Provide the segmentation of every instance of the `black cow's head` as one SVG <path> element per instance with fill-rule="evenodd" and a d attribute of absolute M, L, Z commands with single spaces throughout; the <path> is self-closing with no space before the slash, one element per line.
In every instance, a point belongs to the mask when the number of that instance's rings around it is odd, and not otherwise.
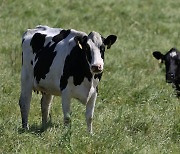
<path fill-rule="evenodd" d="M 88 36 L 80 37 L 82 36 L 76 36 L 74 39 L 76 43 L 82 51 L 86 53 L 87 60 L 89 64 L 91 72 L 94 74 L 97 74 L 102 73 L 104 65 L 104 55 L 106 45 L 108 50 L 115 42 L 117 38 L 118 37 L 114 35 L 110 35 L 106 38 L 103 38 L 99 33 L 95 32 L 91 32 Z"/>
<path fill-rule="evenodd" d="M 161 63 L 165 62 L 166 72 L 166 80 L 168 83 L 172 83 L 176 85 L 180 84 L 180 52 L 175 48 L 173 48 L 169 50 L 165 55 L 158 51 L 153 52 L 153 56 L 157 59 L 161 61 Z"/>

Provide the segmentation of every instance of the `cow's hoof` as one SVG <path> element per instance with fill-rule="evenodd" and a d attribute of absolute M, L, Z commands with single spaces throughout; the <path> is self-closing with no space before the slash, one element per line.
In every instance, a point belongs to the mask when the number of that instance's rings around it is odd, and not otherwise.
<path fill-rule="evenodd" d="M 22 125 L 22 129 L 27 130 L 29 130 L 29 126 L 26 124 L 27 125 Z"/>

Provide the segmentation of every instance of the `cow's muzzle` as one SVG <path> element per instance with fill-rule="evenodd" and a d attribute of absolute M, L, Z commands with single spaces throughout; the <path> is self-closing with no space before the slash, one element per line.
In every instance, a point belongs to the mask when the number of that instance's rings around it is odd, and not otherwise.
<path fill-rule="evenodd" d="M 91 71 L 96 74 L 98 74 L 102 72 L 103 71 L 103 67 L 100 65 L 92 65 L 91 67 Z"/>
<path fill-rule="evenodd" d="M 169 83 L 174 83 L 175 81 L 175 74 L 173 73 L 167 73 L 166 76 L 166 82 Z"/>

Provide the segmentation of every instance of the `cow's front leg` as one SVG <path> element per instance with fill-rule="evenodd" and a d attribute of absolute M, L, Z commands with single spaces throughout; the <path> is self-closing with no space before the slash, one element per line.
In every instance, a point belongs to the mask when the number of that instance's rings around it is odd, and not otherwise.
<path fill-rule="evenodd" d="M 70 116 L 71 110 L 70 112 L 70 107 L 71 99 L 70 94 L 68 90 L 64 90 L 62 93 L 62 106 L 64 118 L 64 124 L 65 126 L 69 126 L 71 122 Z"/>
<path fill-rule="evenodd" d="M 42 119 L 42 128 L 44 129 L 45 128 L 48 121 L 49 115 L 51 104 L 53 97 L 53 96 L 48 94 L 42 93 L 41 104 Z"/>
<path fill-rule="evenodd" d="M 92 134 L 93 133 L 92 128 L 92 124 L 94 109 L 97 96 L 97 92 L 94 92 L 89 100 L 86 105 L 86 115 L 87 129 L 90 134 Z"/>

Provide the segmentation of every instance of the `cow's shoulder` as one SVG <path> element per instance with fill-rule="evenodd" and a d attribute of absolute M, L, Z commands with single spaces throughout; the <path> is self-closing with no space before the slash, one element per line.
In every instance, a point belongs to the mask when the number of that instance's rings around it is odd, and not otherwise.
<path fill-rule="evenodd" d="M 62 74 L 60 82 L 60 86 L 61 90 L 65 89 L 68 83 L 68 79 L 71 77 L 73 77 L 73 82 L 75 86 L 80 85 L 84 80 L 84 78 L 87 78 L 89 82 L 92 78 L 92 75 L 90 71 L 89 65 L 87 61 L 85 52 L 83 52 L 80 50 L 78 45 L 77 45 L 73 47 L 69 55 L 66 57 L 63 70 L 63 74 Z"/>

